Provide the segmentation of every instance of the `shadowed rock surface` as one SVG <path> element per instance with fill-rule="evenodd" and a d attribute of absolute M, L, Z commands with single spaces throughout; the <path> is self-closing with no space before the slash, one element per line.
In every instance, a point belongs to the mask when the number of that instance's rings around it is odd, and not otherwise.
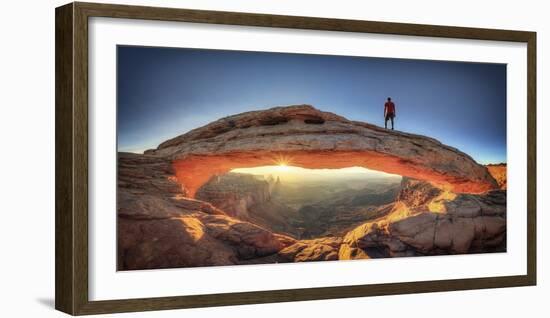
<path fill-rule="evenodd" d="M 282 160 L 294 166 L 309 168 L 338 168 L 358 166 L 428 181 L 456 192 L 465 193 L 479 193 L 498 188 L 497 184 L 485 167 L 478 164 L 468 155 L 428 137 L 383 129 L 377 126 L 361 122 L 351 121 L 332 113 L 320 111 L 309 105 L 297 105 L 243 113 L 223 118 L 160 144 L 157 149 L 145 153 L 173 160 L 177 178 L 185 187 L 187 196 L 194 197 L 197 190 L 214 175 L 220 175 L 228 172 L 232 169 L 276 164 Z"/>

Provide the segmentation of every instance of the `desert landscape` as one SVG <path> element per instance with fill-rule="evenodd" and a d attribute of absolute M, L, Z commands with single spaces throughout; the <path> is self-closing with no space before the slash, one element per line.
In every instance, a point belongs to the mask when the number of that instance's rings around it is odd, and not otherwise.
<path fill-rule="evenodd" d="M 467 154 L 427 136 L 385 129 L 369 123 L 349 120 L 337 114 L 322 111 L 310 105 L 293 105 L 235 114 L 209 123 L 166 141 L 142 154 L 118 151 L 117 223 L 118 227 L 118 270 L 125 270 L 343 260 L 500 252 L 506 252 L 506 164 L 481 165 Z"/>

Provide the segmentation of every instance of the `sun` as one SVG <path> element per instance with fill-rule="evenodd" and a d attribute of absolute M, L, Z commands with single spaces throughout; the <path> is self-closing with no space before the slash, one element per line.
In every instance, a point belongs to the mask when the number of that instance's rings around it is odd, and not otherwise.
<path fill-rule="evenodd" d="M 285 172 L 290 170 L 290 167 L 284 163 L 278 163 L 280 164 L 276 166 L 275 169 L 280 172 Z"/>
<path fill-rule="evenodd" d="M 277 166 L 277 170 L 282 171 L 287 171 L 289 170 L 289 166 L 291 166 L 292 160 L 292 159 L 293 158 L 282 155 L 278 155 L 272 159 L 273 163 Z"/>

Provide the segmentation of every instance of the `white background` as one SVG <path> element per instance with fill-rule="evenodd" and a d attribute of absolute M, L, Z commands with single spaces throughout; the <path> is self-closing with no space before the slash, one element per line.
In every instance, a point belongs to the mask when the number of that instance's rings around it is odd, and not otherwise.
<path fill-rule="evenodd" d="M 152 297 L 333 286 L 514 275 L 526 275 L 526 130 L 527 113 L 526 102 L 526 45 L 518 43 L 430 38 L 316 31 L 308 30 L 299 32 L 279 29 L 210 25 L 191 23 L 93 18 L 89 23 L 90 44 L 89 49 L 89 102 L 89 163 L 90 226 L 89 245 L 90 300 L 99 300 Z M 507 198 L 507 252 L 503 253 L 416 258 L 403 258 L 363 261 L 210 267 L 161 270 L 116 272 L 116 147 L 116 44 L 130 45 L 184 47 L 262 51 L 347 55 L 505 63 L 507 68 L 507 117 L 515 119 L 508 121 L 507 157 L 508 169 L 508 191 L 516 194 Z M 217 282 L 204 284 L 205 280 Z"/>
<path fill-rule="evenodd" d="M 1 314 L 7 317 L 28 316 L 53 317 L 63 315 L 53 310 L 54 280 L 54 58 L 54 7 L 64 3 L 60 1 L 16 1 L 3 4 L 0 32 L 3 39 L 0 62 L 1 98 L 0 133 L 2 152 L 0 168 L 2 201 L 0 239 L 2 249 L 0 271 Z M 371 3 L 343 1 L 321 3 L 302 1 L 197 1 L 132 1 L 140 4 L 179 7 L 362 19 L 499 28 L 534 30 L 538 32 L 538 63 L 539 181 L 538 230 L 539 286 L 534 287 L 424 294 L 278 304 L 243 306 L 134 314 L 140 317 L 175 317 L 184 314 L 190 317 L 254 317 L 259 315 L 271 317 L 306 315 L 329 317 L 345 314 L 354 315 L 447 317 L 482 316 L 516 317 L 521 316 L 547 316 L 550 311 L 546 302 L 550 293 L 550 283 L 545 267 L 550 252 L 541 247 L 550 244 L 548 234 L 542 231 L 544 225 L 549 223 L 546 211 L 549 207 L 548 188 L 542 177 L 548 174 L 548 169 L 541 163 L 549 161 L 549 149 L 543 147 L 543 139 L 550 131 L 543 123 L 549 119 L 549 111 L 540 106 L 545 105 L 549 96 L 542 91 L 550 82 L 550 71 L 544 58 L 550 54 L 548 43 L 550 27 L 544 14 L 543 1 L 498 2 L 462 1 L 453 3 L 412 1 L 378 1 Z"/>

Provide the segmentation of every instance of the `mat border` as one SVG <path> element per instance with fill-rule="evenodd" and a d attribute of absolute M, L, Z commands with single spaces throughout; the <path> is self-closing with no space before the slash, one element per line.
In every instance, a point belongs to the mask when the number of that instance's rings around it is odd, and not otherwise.
<path fill-rule="evenodd" d="M 112 313 L 264 303 L 432 292 L 536 285 L 536 32 L 412 24 L 306 17 L 196 10 L 75 2 L 55 9 L 56 64 L 55 87 L 56 170 L 55 257 L 55 308 L 72 315 Z M 96 301 L 88 300 L 88 21 L 89 17 L 104 17 L 269 27 L 436 37 L 521 42 L 527 43 L 527 105 L 528 109 L 527 194 L 527 275 L 363 285 L 217 294 Z"/>

